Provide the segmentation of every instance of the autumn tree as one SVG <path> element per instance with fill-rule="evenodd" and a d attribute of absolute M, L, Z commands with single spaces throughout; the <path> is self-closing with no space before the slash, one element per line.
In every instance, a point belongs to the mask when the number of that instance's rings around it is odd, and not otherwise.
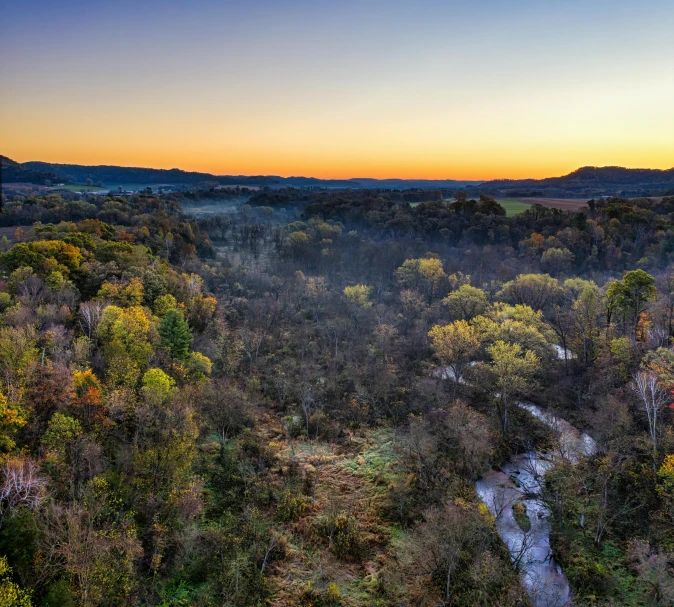
<path fill-rule="evenodd" d="M 361 284 L 349 286 L 344 288 L 344 294 L 348 301 L 361 307 L 366 308 L 372 307 L 371 297 L 372 287 Z"/>
<path fill-rule="evenodd" d="M 506 283 L 497 295 L 498 298 L 510 303 L 527 305 L 535 310 L 546 310 L 548 306 L 554 303 L 561 294 L 561 290 L 558 280 L 546 274 L 521 274 L 513 280 Z"/>
<path fill-rule="evenodd" d="M 147 368 L 149 356 L 153 353 L 153 348 L 150 342 L 152 327 L 150 321 L 142 307 L 137 306 L 126 308 L 111 305 L 104 310 L 101 320 L 96 330 L 96 334 L 107 360 L 107 369 L 108 379 L 114 384 L 134 385 L 143 371 Z"/>
<path fill-rule="evenodd" d="M 16 431 L 26 423 L 25 412 L 21 407 L 9 403 L 6 396 L 0 392 L 0 453 L 6 453 L 12 450 L 15 445 L 14 436 Z"/>
<path fill-rule="evenodd" d="M 540 360 L 533 351 L 523 349 L 519 343 L 510 344 L 500 340 L 487 349 L 492 361 L 490 369 L 494 378 L 495 396 L 504 436 L 509 429 L 509 411 L 518 396 L 523 395 L 531 387 L 533 377 L 539 368 Z"/>
<path fill-rule="evenodd" d="M 576 295 L 571 306 L 571 315 L 573 323 L 572 334 L 578 348 L 582 353 L 584 363 L 588 364 L 594 360 L 596 353 L 602 319 L 603 306 L 601 294 L 598 287 L 593 282 L 587 281 Z"/>
<path fill-rule="evenodd" d="M 630 325 L 632 336 L 636 338 L 638 324 L 647 303 L 655 299 L 656 295 L 656 285 L 654 277 L 642 270 L 638 269 L 626 273 L 621 280 L 614 281 L 607 288 L 607 321 L 609 325 L 615 312 L 620 313 L 625 323 Z"/>
<path fill-rule="evenodd" d="M 0 556 L 0 605 L 3 607 L 32 607 L 32 603 L 30 593 L 22 588 L 12 580 L 12 569 L 8 564 L 6 556 Z"/>
<path fill-rule="evenodd" d="M 489 303 L 485 292 L 481 289 L 472 286 L 468 284 L 463 284 L 456 290 L 451 293 L 441 301 L 447 308 L 450 315 L 453 319 L 464 320 L 468 321 L 477 316 L 483 314 L 486 310 Z"/>
<path fill-rule="evenodd" d="M 431 339 L 431 345 L 439 359 L 451 370 L 451 377 L 457 385 L 462 381 L 465 368 L 472 360 L 480 345 L 479 340 L 473 327 L 464 320 L 459 320 L 447 325 L 436 325 L 428 332 Z"/>
<path fill-rule="evenodd" d="M 447 278 L 441 260 L 435 257 L 430 256 L 419 259 L 409 259 L 404 262 L 401 267 L 396 270 L 396 276 L 399 283 L 402 287 L 416 289 L 420 291 L 428 297 L 433 297 Z"/>
<path fill-rule="evenodd" d="M 41 520 L 40 551 L 46 558 L 38 565 L 43 576 L 58 574 L 71 581 L 71 589 L 75 603 L 84 607 L 94 607 L 100 605 L 115 605 L 126 606 L 131 604 L 131 594 L 135 588 L 134 571 L 136 563 L 142 553 L 135 526 L 129 516 L 122 513 L 114 513 L 115 503 L 108 484 L 103 478 L 97 477 L 88 485 L 86 498 L 80 502 L 65 505 L 50 504 Z"/>

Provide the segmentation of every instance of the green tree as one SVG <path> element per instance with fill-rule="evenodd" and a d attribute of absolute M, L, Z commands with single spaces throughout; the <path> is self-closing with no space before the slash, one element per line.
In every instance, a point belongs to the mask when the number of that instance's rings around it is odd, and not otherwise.
<path fill-rule="evenodd" d="M 172 394 L 175 381 L 161 369 L 157 368 L 151 368 L 143 375 L 142 382 L 142 392 L 145 399 L 149 404 L 159 405 L 165 402 Z"/>
<path fill-rule="evenodd" d="M 157 316 L 162 317 L 164 316 L 171 310 L 177 309 L 177 303 L 176 299 L 173 295 L 169 294 L 165 294 L 160 296 L 155 299 L 153 307 L 154 312 Z"/>
<path fill-rule="evenodd" d="M 626 273 L 621 280 L 614 281 L 607 288 L 607 324 L 609 324 L 615 312 L 621 313 L 623 322 L 631 325 L 632 334 L 635 339 L 639 321 L 647 303 L 654 300 L 656 296 L 656 282 L 654 277 L 642 270 L 638 269 Z"/>
<path fill-rule="evenodd" d="M 476 316 L 483 314 L 487 308 L 489 304 L 486 294 L 483 290 L 472 286 L 468 284 L 463 284 L 457 290 L 452 292 L 446 297 L 442 301 L 447 308 L 452 318 L 462 320 L 470 320 Z"/>
<path fill-rule="evenodd" d="M 572 331 L 572 338 L 578 346 L 577 350 L 583 351 L 583 360 L 586 365 L 595 359 L 596 345 L 600 331 L 600 321 L 602 314 L 602 301 L 599 289 L 593 281 L 582 281 L 582 285 L 571 306 L 571 315 L 573 324 Z M 564 286 L 570 289 L 573 283 L 566 281 Z"/>
<path fill-rule="evenodd" d="M 101 344 L 107 360 L 108 379 L 114 384 L 135 385 L 140 375 L 148 365 L 148 360 L 153 351 L 150 339 L 151 323 L 142 307 L 138 306 L 127 308 L 122 308 L 115 306 L 108 306 L 104 311 L 100 322 L 96 330 L 96 334 Z"/>
<path fill-rule="evenodd" d="M 183 315 L 179 310 L 174 309 L 168 311 L 164 316 L 159 324 L 158 331 L 161 338 L 161 346 L 166 349 L 171 359 L 181 362 L 187 359 L 192 337 L 189 326 Z"/>
<path fill-rule="evenodd" d="M 525 393 L 530 386 L 534 375 L 539 368 L 540 360 L 532 350 L 524 350 L 519 343 L 509 344 L 500 340 L 490 346 L 487 350 L 492 359 L 491 369 L 494 376 L 494 387 L 497 394 L 496 398 L 497 406 L 501 421 L 503 434 L 507 434 L 509 423 L 509 410 L 514 402 L 515 398 Z"/>

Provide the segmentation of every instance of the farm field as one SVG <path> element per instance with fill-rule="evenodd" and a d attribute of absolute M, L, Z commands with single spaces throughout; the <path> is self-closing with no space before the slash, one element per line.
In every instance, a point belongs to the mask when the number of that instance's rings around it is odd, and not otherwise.
<path fill-rule="evenodd" d="M 584 198 L 580 199 L 543 198 L 520 198 L 521 202 L 530 205 L 538 204 L 542 206 L 564 210 L 574 211 L 587 206 L 588 199 Z"/>
<path fill-rule="evenodd" d="M 497 199 L 497 201 L 501 206 L 505 208 L 507 217 L 510 217 L 520 213 L 528 209 L 532 204 L 524 202 L 516 199 Z"/>
<path fill-rule="evenodd" d="M 561 210 L 576 211 L 587 206 L 587 199 L 534 198 L 519 198 L 517 199 L 499 199 L 498 201 L 506 210 L 507 216 L 512 216 L 522 212 L 531 206 L 537 204 L 546 207 L 553 208 L 557 208 Z"/>

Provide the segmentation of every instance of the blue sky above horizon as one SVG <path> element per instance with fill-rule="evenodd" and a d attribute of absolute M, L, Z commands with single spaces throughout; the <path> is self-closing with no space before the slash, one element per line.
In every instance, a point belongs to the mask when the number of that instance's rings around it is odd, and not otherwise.
<path fill-rule="evenodd" d="M 232 174 L 454 178 L 537 177 L 564 173 L 583 165 L 674 167 L 674 2 L 661 0 L 617 0 L 538 2 L 532 0 L 455 2 L 349 1 L 135 1 L 25 0 L 0 7 L 0 83 L 5 92 L 0 99 L 0 152 L 19 160 L 174 167 Z"/>

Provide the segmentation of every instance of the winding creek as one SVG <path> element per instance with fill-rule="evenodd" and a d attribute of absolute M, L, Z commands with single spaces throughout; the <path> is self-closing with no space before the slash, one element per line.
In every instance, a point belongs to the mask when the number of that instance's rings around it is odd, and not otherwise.
<path fill-rule="evenodd" d="M 592 455 L 596 450 L 596 443 L 591 437 L 564 420 L 530 402 L 521 401 L 516 404 L 549 427 L 559 436 L 556 450 L 549 452 L 531 451 L 514 456 L 499 470 L 493 470 L 476 482 L 476 492 L 495 517 L 498 532 L 510 552 L 512 560 L 520 571 L 522 583 L 535 607 L 568 607 L 572 605 L 570 586 L 560 566 L 552 556 L 550 541 L 549 510 L 541 499 L 543 476 L 559 459 L 576 462 L 583 456 Z M 519 502 L 524 505 L 531 525 L 527 533 L 521 528 L 514 515 L 512 506 Z M 575 356 L 560 346 L 554 345 L 558 357 L 561 361 Z M 448 367 L 435 372 L 438 377 L 453 379 L 454 375 Z"/>
<path fill-rule="evenodd" d="M 564 420 L 545 412 L 532 403 L 520 402 L 519 406 L 524 409 L 557 432 L 559 436 L 559 447 L 553 452 L 541 453 L 532 451 L 514 456 L 499 470 L 488 473 L 476 483 L 478 495 L 496 518 L 498 532 L 511 553 L 511 558 L 519 567 L 523 584 L 536 607 L 560 607 L 571 604 L 571 595 L 568 581 L 560 566 L 551 555 L 550 541 L 549 510 L 540 500 L 542 477 L 560 457 L 576 462 L 579 457 L 592 454 L 596 448 L 594 440 L 586 434 L 581 432 Z M 515 519 L 512 506 L 519 501 L 524 505 L 531 524 L 530 530 L 525 533 Z"/>

